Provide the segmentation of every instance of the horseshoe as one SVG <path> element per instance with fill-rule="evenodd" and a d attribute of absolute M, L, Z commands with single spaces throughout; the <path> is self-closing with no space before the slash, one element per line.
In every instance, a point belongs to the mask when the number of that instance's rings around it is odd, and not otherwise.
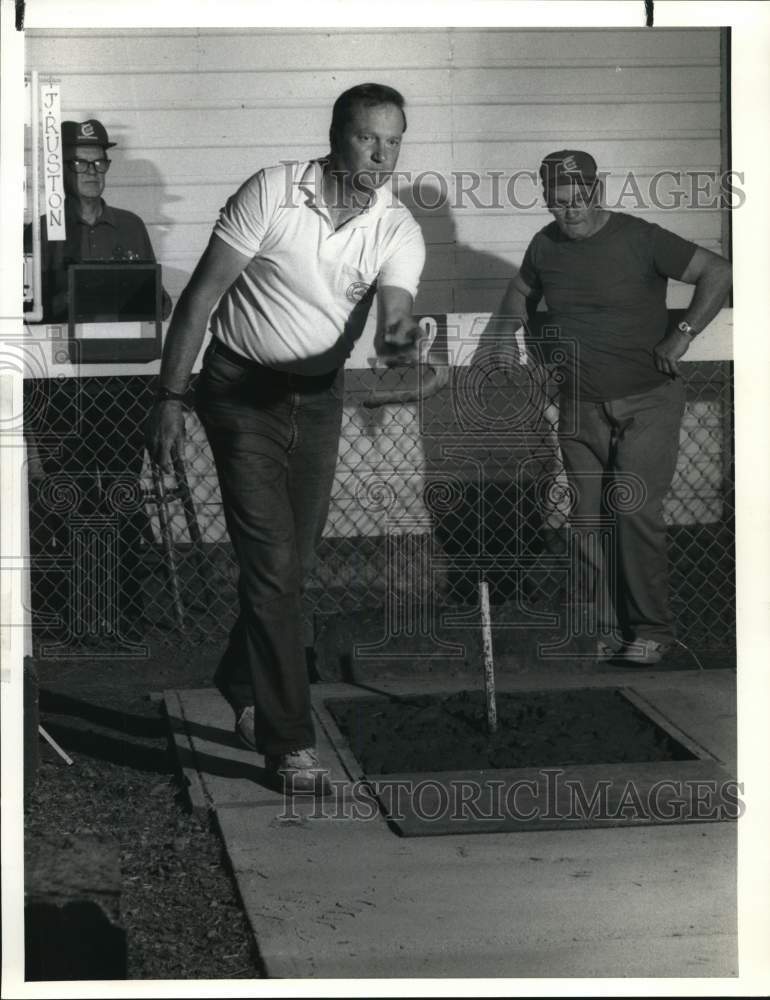
<path fill-rule="evenodd" d="M 397 364 L 389 365 L 388 368 L 403 367 L 419 369 L 416 385 L 410 388 L 396 389 L 372 389 L 368 398 L 363 401 L 363 406 L 368 409 L 373 409 L 387 404 L 408 403 L 428 398 L 434 395 L 447 385 L 449 377 L 448 365 L 434 366 L 427 362 L 411 363 L 405 362 Z"/>

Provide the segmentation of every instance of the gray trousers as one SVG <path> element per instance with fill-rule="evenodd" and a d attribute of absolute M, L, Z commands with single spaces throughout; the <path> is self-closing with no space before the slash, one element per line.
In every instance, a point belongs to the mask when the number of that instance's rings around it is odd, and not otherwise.
<path fill-rule="evenodd" d="M 560 430 L 559 441 L 572 496 L 571 524 L 574 557 L 572 567 L 573 599 L 594 608 L 596 633 L 627 639 L 649 639 L 669 644 L 675 637 L 674 620 L 670 605 L 667 536 L 662 510 L 663 500 L 671 484 L 676 466 L 685 393 L 681 379 L 675 379 L 644 393 L 603 402 L 578 402 L 575 406 L 576 425 L 570 432 Z"/>

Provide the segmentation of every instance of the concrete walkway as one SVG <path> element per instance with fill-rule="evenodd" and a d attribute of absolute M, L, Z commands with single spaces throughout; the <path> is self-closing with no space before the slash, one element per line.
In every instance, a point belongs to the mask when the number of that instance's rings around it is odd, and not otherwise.
<path fill-rule="evenodd" d="M 214 815 L 269 977 L 729 977 L 737 975 L 736 890 L 736 823 L 700 822 L 591 829 L 532 829 L 525 832 L 400 837 L 361 792 L 355 761 L 336 733 L 325 730 L 324 700 L 358 690 L 346 684 L 319 684 L 312 688 L 318 711 L 319 750 L 335 784 L 335 798 L 323 802 L 287 800 L 265 786 L 260 757 L 239 748 L 233 735 L 232 712 L 214 689 L 165 692 L 166 706 L 193 807 Z M 546 689 L 550 687 L 629 686 L 730 774 L 735 770 L 735 676 L 732 671 L 622 672 L 578 677 L 544 673 L 502 677 L 500 690 Z M 471 686 L 467 680 L 408 681 L 401 678 L 377 684 L 378 691 L 398 693 L 445 692 Z"/>

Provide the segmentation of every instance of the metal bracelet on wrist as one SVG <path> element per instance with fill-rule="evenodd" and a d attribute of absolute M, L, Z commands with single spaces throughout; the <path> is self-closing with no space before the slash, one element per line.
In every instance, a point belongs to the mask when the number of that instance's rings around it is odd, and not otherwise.
<path fill-rule="evenodd" d="M 167 387 L 163 386 L 158 386 L 155 390 L 154 397 L 156 402 L 172 400 L 183 402 L 186 398 L 187 394 L 174 391 Z"/>

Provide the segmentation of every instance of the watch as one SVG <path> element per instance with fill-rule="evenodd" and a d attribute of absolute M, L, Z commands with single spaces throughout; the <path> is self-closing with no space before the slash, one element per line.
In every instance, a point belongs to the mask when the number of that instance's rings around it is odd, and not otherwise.
<path fill-rule="evenodd" d="M 164 386 L 158 386 L 155 390 L 155 397 L 156 401 L 164 401 L 171 400 L 182 401 L 186 399 L 186 393 L 182 393 L 174 391 Z"/>
<path fill-rule="evenodd" d="M 687 335 L 688 337 L 693 338 L 697 333 L 694 327 L 693 327 L 683 319 L 677 325 L 677 330 Z"/>

